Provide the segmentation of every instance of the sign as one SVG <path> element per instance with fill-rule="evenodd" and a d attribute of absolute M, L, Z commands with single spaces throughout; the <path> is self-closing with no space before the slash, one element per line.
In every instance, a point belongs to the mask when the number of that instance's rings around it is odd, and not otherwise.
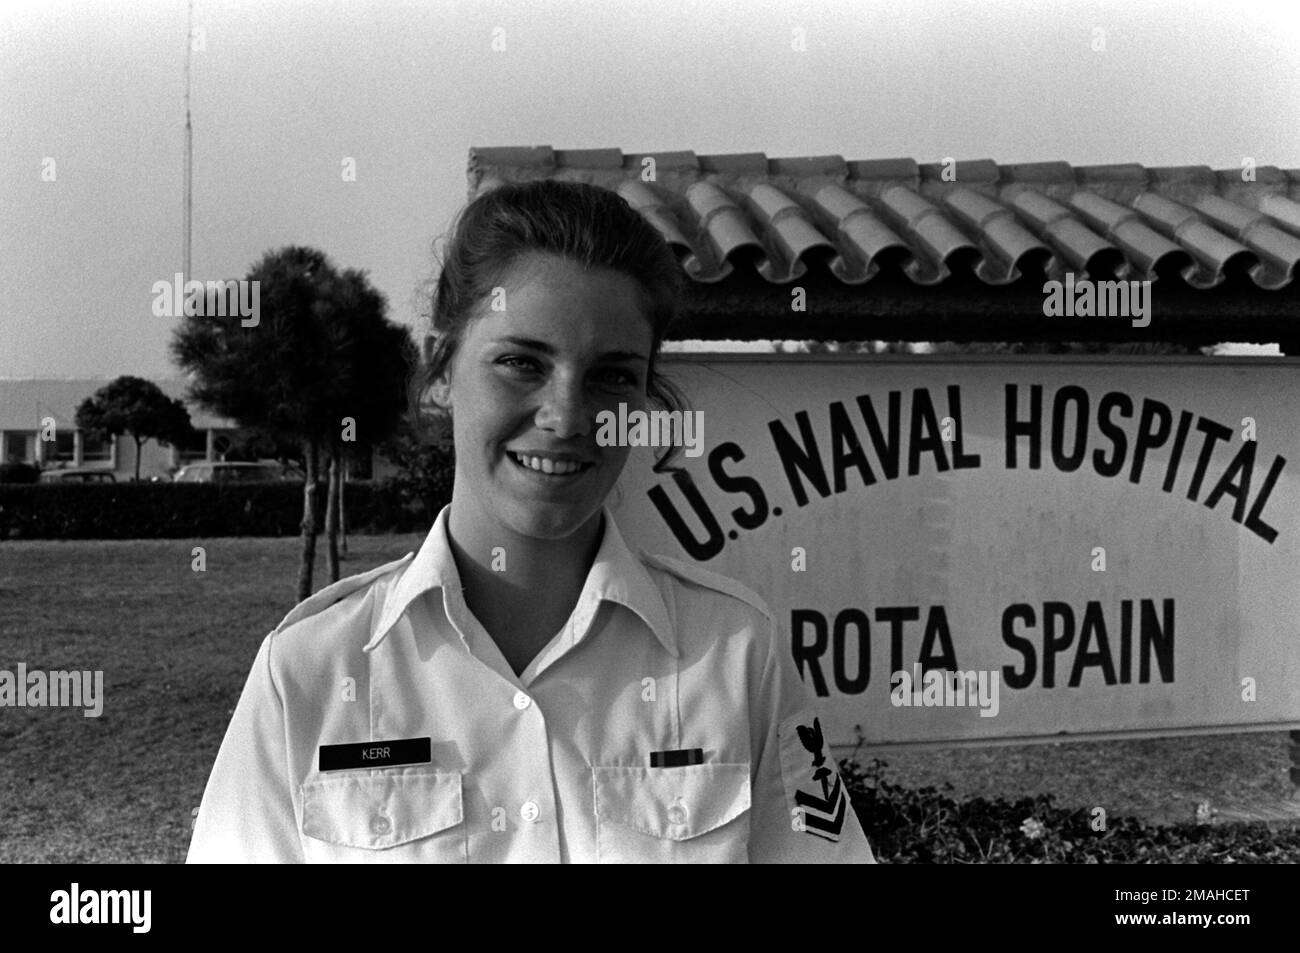
<path fill-rule="evenodd" d="M 855 725 L 868 743 L 941 743 L 1300 727 L 1300 362 L 1284 359 L 1049 358 L 665 355 L 663 369 L 700 413 L 703 453 L 677 457 L 680 474 L 653 474 L 650 465 L 663 448 L 635 448 L 610 504 L 630 540 L 644 549 L 695 562 L 742 581 L 761 595 L 780 620 L 783 644 L 827 719 L 829 741 L 839 749 L 856 743 Z"/>

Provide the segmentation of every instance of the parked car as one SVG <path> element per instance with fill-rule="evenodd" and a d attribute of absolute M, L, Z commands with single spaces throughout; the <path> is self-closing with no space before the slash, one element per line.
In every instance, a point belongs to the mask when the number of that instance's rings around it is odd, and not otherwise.
<path fill-rule="evenodd" d="M 275 461 L 251 462 L 227 462 L 213 461 L 189 464 L 180 468 L 173 477 L 173 482 L 217 482 L 221 483 L 244 482 L 260 482 L 301 481 L 304 475 L 294 467 L 283 465 Z"/>
<path fill-rule="evenodd" d="M 101 469 L 72 468 L 42 470 L 39 483 L 116 483 L 116 477 L 111 471 Z"/>

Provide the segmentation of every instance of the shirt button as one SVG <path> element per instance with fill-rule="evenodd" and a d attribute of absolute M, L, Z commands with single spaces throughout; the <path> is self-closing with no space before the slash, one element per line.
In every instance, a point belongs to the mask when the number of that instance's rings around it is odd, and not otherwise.
<path fill-rule="evenodd" d="M 371 822 L 371 830 L 374 835 L 385 835 L 391 831 L 391 824 L 388 818 L 381 815 L 373 818 Z"/>
<path fill-rule="evenodd" d="M 685 805 L 678 798 L 670 807 L 668 811 L 668 819 L 671 824 L 676 825 L 682 825 L 686 823 L 687 819 L 687 811 Z"/>
<path fill-rule="evenodd" d="M 521 691 L 516 693 L 513 699 L 513 703 L 515 708 L 521 711 L 529 707 L 531 703 L 531 698 L 525 693 Z"/>
<path fill-rule="evenodd" d="M 520 812 L 521 817 L 526 821 L 532 822 L 538 819 L 540 812 L 539 806 L 534 801 L 525 801 L 521 807 Z"/>

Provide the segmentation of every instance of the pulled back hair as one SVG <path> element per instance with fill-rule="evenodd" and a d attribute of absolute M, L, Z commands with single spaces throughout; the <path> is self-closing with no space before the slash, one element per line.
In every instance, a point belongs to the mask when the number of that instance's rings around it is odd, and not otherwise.
<path fill-rule="evenodd" d="M 685 401 L 673 384 L 657 372 L 657 361 L 665 334 L 676 317 L 683 285 L 681 268 L 660 233 L 615 192 L 589 184 L 543 179 L 499 186 L 476 197 L 460 213 L 446 245 L 430 309 L 433 343 L 427 359 L 414 368 L 408 387 L 411 421 L 418 434 L 426 433 L 430 387 L 448 368 L 479 306 L 500 286 L 507 271 L 521 258 L 539 252 L 557 255 L 588 268 L 606 268 L 632 278 L 642 289 L 652 330 L 652 345 L 646 380 L 647 400 L 669 411 L 686 411 Z M 671 447 L 655 460 L 655 472 L 667 470 L 681 447 Z"/>

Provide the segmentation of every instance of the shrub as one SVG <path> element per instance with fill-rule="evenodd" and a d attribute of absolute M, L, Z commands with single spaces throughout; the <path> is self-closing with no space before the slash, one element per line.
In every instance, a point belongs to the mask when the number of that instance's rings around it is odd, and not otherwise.
<path fill-rule="evenodd" d="M 888 780 L 886 763 L 876 758 L 865 766 L 851 758 L 841 762 L 842 777 L 878 861 L 892 863 L 1295 863 L 1300 861 L 1300 829 L 1271 830 L 1264 824 L 1246 824 L 1150 826 L 1130 817 L 1108 815 L 1105 830 L 1094 831 L 1090 808 L 1069 809 L 1055 806 L 1051 794 L 1013 800 L 975 798 L 959 801 L 951 797 L 951 787 L 907 789 Z"/>
<path fill-rule="evenodd" d="M 260 483 L 151 483 L 0 485 L 0 538 L 49 539 L 124 539 L 232 536 L 294 536 L 299 534 L 303 500 L 302 484 L 290 482 Z M 349 482 L 344 493 L 348 533 L 421 531 L 431 523 L 428 507 L 440 508 L 447 500 L 434 497 L 420 505 L 412 505 L 393 481 Z M 325 485 L 319 483 L 316 496 L 317 526 L 324 526 Z"/>
<path fill-rule="evenodd" d="M 0 484 L 34 484 L 39 481 L 40 469 L 34 465 L 18 462 L 11 463 L 0 463 Z"/>

